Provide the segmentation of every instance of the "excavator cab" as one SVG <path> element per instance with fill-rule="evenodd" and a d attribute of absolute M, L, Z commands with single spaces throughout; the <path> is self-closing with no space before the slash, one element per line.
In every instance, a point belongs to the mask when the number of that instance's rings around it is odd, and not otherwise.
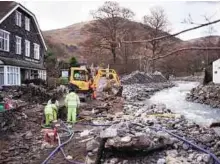
<path fill-rule="evenodd" d="M 80 99 L 87 99 L 85 98 L 92 96 L 90 95 L 91 93 L 91 89 L 90 87 L 91 83 L 91 79 L 89 73 L 87 69 L 83 67 L 72 67 L 70 68 L 69 81 L 70 87 L 75 87 L 77 90 L 77 94 L 79 95 Z"/>

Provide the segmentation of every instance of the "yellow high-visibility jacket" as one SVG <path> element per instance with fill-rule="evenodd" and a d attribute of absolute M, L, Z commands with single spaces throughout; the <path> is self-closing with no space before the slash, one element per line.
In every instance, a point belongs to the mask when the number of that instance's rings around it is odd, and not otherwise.
<path fill-rule="evenodd" d="M 45 111 L 44 109 L 45 114 L 49 114 L 53 115 L 54 109 L 57 113 L 57 109 L 58 110 L 56 105 L 54 104 L 49 104 L 45 106 Z"/>
<path fill-rule="evenodd" d="M 79 107 L 80 103 L 80 101 L 79 97 L 76 93 L 72 92 L 68 94 L 65 99 L 65 106 L 69 108 L 69 107 L 74 108 L 75 108 Z"/>

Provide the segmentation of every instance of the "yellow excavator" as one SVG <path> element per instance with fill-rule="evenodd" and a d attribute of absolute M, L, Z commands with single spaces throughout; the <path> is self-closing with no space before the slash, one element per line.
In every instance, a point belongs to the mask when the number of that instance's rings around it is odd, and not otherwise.
<path fill-rule="evenodd" d="M 78 67 L 71 67 L 69 71 L 69 87 L 77 89 L 77 93 L 79 96 L 81 100 L 85 100 L 85 101 L 89 98 L 91 98 L 92 90 L 91 86 L 93 81 L 91 75 L 90 71 L 85 67 L 84 66 L 80 66 Z"/>
<path fill-rule="evenodd" d="M 117 95 L 121 95 L 122 91 L 122 87 L 118 75 L 114 69 L 99 69 L 97 70 L 95 75 L 93 76 L 92 77 L 91 70 L 85 66 L 79 66 L 77 67 L 71 67 L 69 73 L 69 86 L 71 87 L 75 87 L 77 90 L 77 92 L 81 100 L 85 100 L 85 101 L 93 97 L 96 97 L 97 89 L 100 88 L 101 82 L 101 81 L 104 77 L 106 81 L 105 84 L 106 84 L 105 88 L 111 88 L 112 86 L 120 88 L 118 90 L 118 91 Z"/>

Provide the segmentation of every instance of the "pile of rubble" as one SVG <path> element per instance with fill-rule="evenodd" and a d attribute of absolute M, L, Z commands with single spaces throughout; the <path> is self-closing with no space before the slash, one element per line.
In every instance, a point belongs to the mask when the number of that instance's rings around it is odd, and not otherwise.
<path fill-rule="evenodd" d="M 39 162 L 44 154 L 49 150 L 42 148 L 43 135 L 41 131 L 44 118 L 44 113 L 43 111 L 44 107 L 42 104 L 47 102 L 52 96 L 56 95 L 58 99 L 62 95 L 66 93 L 66 87 L 60 86 L 54 89 L 49 90 L 44 86 L 39 86 L 32 84 L 23 85 L 19 87 L 8 87 L 2 88 L 1 95 L 5 101 L 11 100 L 12 104 L 16 104 L 13 108 L 4 112 L 0 113 L 0 137 L 1 135 L 0 144 L 2 145 L 0 151 L 0 163 L 34 163 L 37 161 Z"/>
<path fill-rule="evenodd" d="M 133 84 L 137 83 L 141 84 L 146 83 L 154 83 L 163 82 L 167 82 L 167 80 L 161 73 L 157 72 L 156 72 L 153 74 L 148 74 L 144 72 L 136 71 L 128 75 L 123 77 L 121 80 L 122 84 Z"/>
<path fill-rule="evenodd" d="M 190 93 L 188 94 L 186 99 L 193 102 L 205 104 L 209 105 L 215 108 L 220 108 L 220 85 L 216 85 L 216 84 L 211 83 L 207 85 L 200 85 L 197 87 L 192 89 Z"/>
<path fill-rule="evenodd" d="M 123 96 L 126 100 L 130 100 L 134 101 L 139 100 L 145 100 L 149 98 L 156 92 L 161 90 L 164 89 L 169 88 L 175 86 L 174 83 L 168 82 L 164 83 L 157 83 L 141 84 L 136 84 L 123 86 L 126 88 L 124 92 L 123 91 Z M 130 92 L 125 91 L 127 90 L 130 90 Z"/>
<path fill-rule="evenodd" d="M 98 122 L 98 124 L 110 125 L 102 127 L 91 129 L 91 133 L 95 138 L 87 143 L 87 164 L 93 164 L 97 159 L 106 164 L 117 164 L 121 163 L 126 164 L 137 163 L 154 164 L 172 164 L 176 163 L 183 164 L 193 164 L 202 163 L 206 164 L 213 163 L 211 156 L 200 151 L 196 151 L 189 145 L 179 140 L 175 137 L 167 133 L 162 127 L 169 131 L 182 137 L 198 145 L 203 148 L 207 148 L 218 157 L 220 157 L 220 145 L 219 141 L 220 137 L 215 134 L 214 130 L 204 127 L 200 127 L 196 124 L 187 120 L 181 115 L 172 113 L 170 109 L 167 109 L 165 105 L 161 104 L 155 105 L 151 105 L 147 104 L 143 101 L 133 101 L 131 99 L 124 102 L 124 111 L 119 113 L 115 113 L 115 115 L 109 115 L 103 120 Z M 127 90 L 125 86 L 124 92 L 132 92 L 130 88 Z M 97 120 L 92 122 L 97 125 Z"/>
<path fill-rule="evenodd" d="M 43 106 L 41 105 L 26 104 L 26 105 L 13 110 L 2 113 L 0 113 L 1 122 L 0 127 L 0 137 L 1 135 L 0 142 L 1 146 L 0 153 L 0 163 L 34 163 L 34 161 L 40 160 L 42 154 L 44 154 L 46 150 L 41 149 L 41 145 L 43 140 L 43 136 L 41 134 L 41 125 L 43 118 Z"/>
<path fill-rule="evenodd" d="M 22 100 L 26 102 L 39 103 L 43 103 L 48 101 L 52 96 L 56 96 L 57 98 L 58 99 L 64 95 L 67 91 L 67 89 L 66 87 L 61 85 L 56 88 L 50 89 L 50 90 L 45 86 L 41 85 L 39 86 L 32 83 L 30 83 L 30 84 L 18 86 L 8 87 L 3 88 L 1 92 L 1 96 L 4 98 L 10 98 L 16 100 Z"/>

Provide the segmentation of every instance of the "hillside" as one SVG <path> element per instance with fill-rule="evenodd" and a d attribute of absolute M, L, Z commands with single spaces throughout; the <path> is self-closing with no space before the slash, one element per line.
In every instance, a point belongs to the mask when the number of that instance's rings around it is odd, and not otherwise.
<path fill-rule="evenodd" d="M 90 36 L 89 32 L 87 30 L 88 26 L 93 22 L 83 22 L 81 23 L 77 23 L 61 29 L 52 30 L 43 32 L 44 34 L 45 39 L 50 49 L 52 49 L 56 54 L 59 59 L 66 60 L 70 58 L 72 56 L 76 56 L 79 60 L 83 60 L 88 57 L 82 53 L 82 48 L 81 44 L 85 42 Z M 129 25 L 132 30 L 132 32 L 134 39 L 146 39 L 148 35 L 148 33 L 153 30 L 152 29 L 140 23 L 132 21 L 129 21 Z M 180 42 L 181 40 L 177 38 L 173 37 L 172 37 L 171 41 L 176 42 Z M 57 48 L 62 49 L 63 53 L 57 53 Z M 165 36 L 167 33 L 163 32 Z"/>
<path fill-rule="evenodd" d="M 85 49 L 81 44 L 87 45 L 88 41 L 90 37 L 90 34 L 87 30 L 88 26 L 93 22 L 82 22 L 60 29 L 48 31 L 43 32 L 50 51 L 51 51 L 56 55 L 58 59 L 67 61 L 73 56 L 77 57 L 78 61 L 86 61 L 90 63 L 104 63 L 109 64 L 112 59 L 110 52 L 105 51 L 99 54 L 96 51 L 94 52 Z M 203 67 L 207 64 L 220 57 L 219 51 L 200 51 L 189 51 L 178 53 L 169 57 L 168 58 L 156 61 L 157 70 L 171 74 L 181 75 L 190 74 L 196 71 L 201 71 Z M 215 46 L 220 45 L 220 36 L 208 36 L 194 39 L 186 41 L 183 41 L 175 37 L 169 39 L 164 41 L 169 43 L 168 45 L 162 53 L 165 52 L 165 54 L 170 51 L 185 47 L 190 47 L 195 46 L 199 47 L 210 46 Z M 118 58 L 121 62 L 120 68 L 117 67 L 118 70 L 124 70 L 128 68 L 129 72 L 136 69 L 140 69 L 140 65 L 145 65 L 145 61 L 141 61 L 141 64 L 138 56 L 146 54 L 148 55 L 148 51 L 143 44 L 130 44 L 127 47 L 128 57 L 131 61 L 126 66 L 122 64 L 124 59 L 124 52 L 118 52 Z M 152 30 L 151 28 L 140 23 L 132 21 L 129 21 L 129 25 L 132 31 L 130 34 L 131 36 L 130 40 L 149 39 L 149 34 Z M 169 33 L 162 32 L 163 35 L 167 35 Z M 176 62 L 169 62 L 174 61 Z"/>
<path fill-rule="evenodd" d="M 81 33 L 81 29 L 87 24 L 90 22 L 85 22 L 87 23 L 80 23 L 74 24 L 70 26 L 60 29 L 52 30 L 43 32 L 46 42 L 48 45 L 49 49 L 54 52 L 57 57 L 62 60 L 68 60 L 71 56 L 75 56 L 79 59 L 83 59 L 79 53 L 79 43 L 83 42 L 84 41 L 88 38 L 88 35 L 84 33 L 84 34 Z"/>

